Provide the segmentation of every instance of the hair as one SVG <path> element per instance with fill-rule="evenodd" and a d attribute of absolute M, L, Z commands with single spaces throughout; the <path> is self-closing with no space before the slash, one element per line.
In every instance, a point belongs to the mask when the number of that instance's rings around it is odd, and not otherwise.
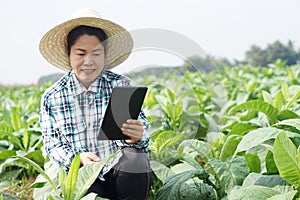
<path fill-rule="evenodd" d="M 106 41 L 107 37 L 105 33 L 102 29 L 88 26 L 82 25 L 73 29 L 68 33 L 67 40 L 67 52 L 69 57 L 71 48 L 75 43 L 77 39 L 81 36 L 85 34 L 92 36 L 96 36 L 102 44 L 104 48 L 104 53 L 106 53 Z"/>

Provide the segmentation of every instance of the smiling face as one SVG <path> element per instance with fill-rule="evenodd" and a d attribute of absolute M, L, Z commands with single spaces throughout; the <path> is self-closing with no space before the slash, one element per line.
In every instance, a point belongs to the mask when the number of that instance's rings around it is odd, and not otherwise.
<path fill-rule="evenodd" d="M 102 71 L 104 67 L 105 54 L 104 47 L 100 41 L 96 36 L 92 35 L 85 34 L 78 37 L 73 46 L 71 46 L 70 51 L 69 57 L 71 66 L 78 80 L 79 80 L 87 89 L 90 85 L 97 77 Z"/>

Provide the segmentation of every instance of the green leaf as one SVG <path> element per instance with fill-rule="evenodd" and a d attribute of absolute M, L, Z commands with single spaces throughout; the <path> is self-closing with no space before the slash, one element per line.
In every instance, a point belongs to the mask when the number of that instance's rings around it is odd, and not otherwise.
<path fill-rule="evenodd" d="M 155 161 L 150 161 L 150 165 L 152 170 L 159 180 L 164 184 L 167 178 L 175 174 L 174 172 L 164 165 L 159 162 Z"/>
<path fill-rule="evenodd" d="M 274 145 L 274 159 L 281 177 L 282 177 L 288 182 L 293 185 L 299 190 L 300 188 L 300 168 L 299 153 L 294 145 L 290 139 L 286 136 L 284 132 L 283 132 L 279 134 L 275 140 Z"/>
<path fill-rule="evenodd" d="M 229 135 L 226 139 L 223 146 L 222 147 L 220 156 L 220 160 L 223 161 L 224 161 L 229 157 L 233 155 L 239 143 L 242 139 L 242 136 L 238 135 Z"/>
<path fill-rule="evenodd" d="M 22 129 L 23 127 L 22 120 L 20 115 L 16 109 L 12 109 L 11 112 L 11 120 L 12 126 L 15 131 L 18 131 Z"/>
<path fill-rule="evenodd" d="M 106 162 L 98 162 L 94 163 L 82 166 L 79 170 L 78 175 L 76 186 L 74 193 L 75 195 L 74 200 L 79 200 L 83 198 L 87 191 L 97 178 L 98 178 L 99 174 L 103 167 L 105 163 Z"/>
<path fill-rule="evenodd" d="M 273 106 L 278 109 L 279 112 L 282 108 L 282 106 L 284 102 L 284 100 L 282 92 L 279 92 L 275 97 L 274 99 Z"/>
<path fill-rule="evenodd" d="M 97 197 L 97 194 L 95 193 L 92 193 L 88 194 L 89 195 L 83 197 L 81 200 L 96 200 L 94 199 L 99 200 L 105 200 L 105 198 Z"/>
<path fill-rule="evenodd" d="M 272 104 L 273 103 L 272 96 L 271 96 L 269 92 L 268 94 L 268 92 L 263 90 L 262 93 L 264 101 L 270 104 Z"/>
<path fill-rule="evenodd" d="M 0 160 L 4 160 L 8 158 L 16 155 L 16 151 L 14 150 L 1 150 L 0 153 Z"/>
<path fill-rule="evenodd" d="M 78 173 L 80 165 L 80 154 L 77 154 L 72 161 L 69 172 L 67 176 L 66 184 L 65 186 L 67 197 L 64 196 L 64 199 L 67 200 L 73 200 L 74 198 L 73 196 L 74 194 L 76 183 L 78 177 Z"/>
<path fill-rule="evenodd" d="M 266 199 L 268 200 L 293 200 L 295 195 L 296 195 L 297 191 L 292 191 L 285 193 L 276 195 L 269 198 Z"/>
<path fill-rule="evenodd" d="M 224 188 L 225 192 L 227 193 L 236 185 L 242 185 L 243 181 L 249 173 L 248 165 L 247 164 L 246 160 L 243 156 L 239 156 L 237 157 L 233 157 L 229 159 L 225 162 L 221 162 L 220 160 L 213 158 L 208 161 L 209 166 L 213 169 L 215 173 L 215 177 L 219 180 L 220 183 L 222 188 Z"/>
<path fill-rule="evenodd" d="M 167 179 L 165 184 L 157 191 L 156 198 L 154 199 L 161 200 L 165 200 L 182 199 L 182 197 L 180 191 L 185 182 L 194 177 L 198 177 L 201 179 L 207 179 L 209 175 L 203 170 L 202 171 L 196 170 L 191 170 L 193 171 L 188 171 L 173 175 Z"/>
<path fill-rule="evenodd" d="M 29 136 L 30 138 L 29 133 L 26 128 L 25 130 L 24 128 L 23 137 L 23 145 L 25 150 L 28 150 L 29 144 Z"/>
<path fill-rule="evenodd" d="M 232 128 L 228 134 L 230 135 L 234 134 L 239 135 L 243 135 L 249 131 L 256 129 L 257 129 L 257 127 L 249 124 L 247 123 L 240 122 L 240 123 L 235 124 Z"/>
<path fill-rule="evenodd" d="M 267 174 L 278 174 L 278 170 L 274 160 L 273 153 L 270 151 L 268 151 L 268 152 L 265 159 L 266 166 L 267 172 Z"/>
<path fill-rule="evenodd" d="M 197 199 L 206 200 L 213 200 L 217 199 L 217 193 L 213 188 L 213 187 L 207 184 L 200 182 L 200 180 L 196 178 L 192 179 L 191 179 L 185 183 L 184 183 L 180 189 L 180 193 L 181 199 L 188 200 L 193 200 Z"/>
<path fill-rule="evenodd" d="M 159 154 L 164 151 L 166 151 L 167 147 L 175 145 L 175 144 L 180 142 L 182 138 L 182 135 L 173 131 L 164 131 L 166 132 L 162 132 L 158 137 L 156 141 L 155 146 L 157 150 L 157 154 Z"/>
<path fill-rule="evenodd" d="M 228 196 L 228 200 L 265 200 L 270 197 L 280 194 L 280 192 L 268 187 L 258 186 L 247 186 L 249 187 L 245 187 L 237 188 L 233 189 Z"/>
<path fill-rule="evenodd" d="M 273 106 L 272 105 L 261 100 L 250 100 L 246 102 L 239 105 L 238 105 L 231 110 L 230 113 L 245 110 L 251 110 L 261 112 L 267 115 L 271 124 L 275 123 L 278 119 L 277 120 L 278 113 L 278 109 Z"/>
<path fill-rule="evenodd" d="M 40 166 L 33 161 L 25 157 L 21 156 L 14 156 L 14 157 L 22 160 L 28 163 L 37 171 L 49 182 L 52 187 L 55 192 L 56 195 L 59 195 L 59 193 L 57 189 L 55 184 L 54 183 L 51 179 Z"/>
<path fill-rule="evenodd" d="M 1 121 L 0 124 L 0 131 L 1 135 L 4 131 L 4 133 L 9 133 L 13 132 L 13 128 L 5 121 Z M 2 139 L 2 136 L 1 137 Z"/>
<path fill-rule="evenodd" d="M 32 184 L 31 183 L 30 188 L 41 188 L 45 186 L 47 182 L 37 182 Z"/>
<path fill-rule="evenodd" d="M 12 143 L 13 145 L 14 143 L 15 148 L 18 149 L 25 150 L 23 147 L 22 143 L 21 143 L 19 138 L 12 133 L 1 133 L 3 137 L 4 135 L 7 136 L 8 136 L 8 141 Z"/>
<path fill-rule="evenodd" d="M 193 158 L 193 160 L 196 156 L 200 156 L 202 160 L 203 159 L 207 159 L 209 158 L 213 148 L 209 143 L 199 140 L 193 139 L 189 139 L 181 142 L 178 147 L 177 152 L 178 157 L 184 157 L 185 155 Z"/>
<path fill-rule="evenodd" d="M 300 130 L 300 119 L 288 119 L 281 121 L 275 124 L 272 125 L 274 126 L 285 125 L 294 127 L 299 130 Z"/>
<path fill-rule="evenodd" d="M 276 174 L 277 175 L 262 175 L 256 180 L 255 185 L 265 186 L 271 188 L 273 188 L 277 186 L 287 186 L 289 185 L 283 178 Z"/>
<path fill-rule="evenodd" d="M 298 92 L 294 94 L 290 100 L 288 102 L 285 107 L 285 109 L 290 109 L 291 106 L 299 99 L 300 95 L 300 89 Z"/>
<path fill-rule="evenodd" d="M 245 154 L 245 157 L 247 161 L 250 173 L 251 172 L 255 172 L 260 173 L 261 171 L 261 163 L 259 157 L 255 154 Z"/>
<path fill-rule="evenodd" d="M 60 185 L 62 192 L 64 198 L 66 199 L 68 198 L 67 183 L 67 175 L 65 170 L 64 167 L 62 167 L 60 168 L 59 177 Z"/>
<path fill-rule="evenodd" d="M 299 118 L 299 115 L 294 112 L 290 110 L 283 110 L 281 111 L 280 111 L 278 115 L 278 118 L 281 122 L 281 120 L 292 119 Z"/>
<path fill-rule="evenodd" d="M 280 132 L 281 130 L 275 128 L 267 127 L 265 128 L 261 128 L 251 131 L 243 137 L 241 141 L 238 145 L 236 150 L 236 154 L 238 152 L 246 151 L 265 142 L 266 141 L 271 139 L 275 139 Z"/>
<path fill-rule="evenodd" d="M 175 100 L 176 94 L 168 88 L 166 88 L 164 89 L 165 95 L 167 98 L 169 102 L 175 102 Z"/>
<path fill-rule="evenodd" d="M 286 101 L 288 101 L 290 98 L 288 86 L 289 85 L 285 82 L 283 82 L 281 86 L 281 91 L 283 96 Z"/>
<path fill-rule="evenodd" d="M 44 166 L 45 160 L 44 156 L 43 155 L 42 150 L 36 150 L 32 151 L 25 156 L 30 159 L 42 167 Z"/>

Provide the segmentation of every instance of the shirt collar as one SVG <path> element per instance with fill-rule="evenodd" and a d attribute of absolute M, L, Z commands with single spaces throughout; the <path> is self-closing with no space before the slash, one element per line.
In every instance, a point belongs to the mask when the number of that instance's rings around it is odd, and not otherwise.
<path fill-rule="evenodd" d="M 109 79 L 107 75 L 107 71 L 105 70 L 102 71 L 96 79 L 96 80 L 92 82 L 88 89 L 85 88 L 80 82 L 77 78 L 74 72 L 74 70 L 72 70 L 70 76 L 70 83 L 69 85 L 74 95 L 76 96 L 88 91 L 96 93 L 99 92 L 101 81 L 104 80 L 108 81 Z"/>

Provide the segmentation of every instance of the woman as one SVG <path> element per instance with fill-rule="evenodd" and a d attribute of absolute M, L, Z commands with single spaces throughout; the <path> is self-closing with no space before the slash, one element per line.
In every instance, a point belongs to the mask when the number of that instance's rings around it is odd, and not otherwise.
<path fill-rule="evenodd" d="M 149 139 L 147 119 L 141 110 L 138 120 L 130 119 L 121 126 L 122 133 L 131 139 L 125 140 L 97 140 L 102 119 L 114 86 L 130 86 L 130 80 L 125 76 L 114 73 L 108 70 L 124 61 L 129 55 L 132 49 L 132 40 L 129 33 L 122 27 L 110 21 L 102 19 L 96 11 L 84 9 L 74 13 L 72 19 L 65 22 L 53 28 L 44 35 L 40 42 L 40 51 L 46 60 L 57 67 L 67 71 L 65 75 L 44 92 L 41 101 L 40 119 L 45 149 L 51 160 L 68 170 L 72 161 L 76 154 L 80 153 L 80 161 L 82 166 L 104 159 L 113 153 L 121 149 L 122 154 L 117 154 L 113 160 L 104 166 L 99 176 L 87 193 L 94 192 L 103 197 L 113 199 L 146 199 L 150 188 L 151 176 L 148 158 L 146 153 Z"/>

